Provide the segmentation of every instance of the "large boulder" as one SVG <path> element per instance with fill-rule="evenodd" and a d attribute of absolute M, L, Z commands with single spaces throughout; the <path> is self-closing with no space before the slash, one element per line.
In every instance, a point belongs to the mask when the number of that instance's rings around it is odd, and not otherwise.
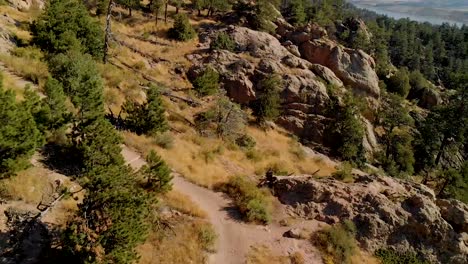
<path fill-rule="evenodd" d="M 21 11 L 26 11 L 33 7 L 38 7 L 36 8 L 42 9 L 44 6 L 44 1 L 40 0 L 6 0 L 9 5 Z"/>
<path fill-rule="evenodd" d="M 261 58 L 270 57 L 280 59 L 284 57 L 290 53 L 286 48 L 282 46 L 278 39 L 271 35 L 265 32 L 255 31 L 245 27 L 239 27 L 231 26 L 227 28 L 227 32 L 233 39 L 237 46 L 238 51 L 245 52 L 249 52 L 252 56 L 257 57 L 263 57 Z"/>
<path fill-rule="evenodd" d="M 463 203 L 453 200 L 437 200 L 433 191 L 427 187 L 423 185 L 388 177 L 363 174 L 365 175 L 354 175 L 354 183 L 346 183 L 333 179 L 316 179 L 312 177 L 280 177 L 274 187 L 275 193 L 283 204 L 287 206 L 291 214 L 307 219 L 314 219 L 332 224 L 347 219 L 352 220 L 356 225 L 358 232 L 357 238 L 363 247 L 370 251 L 390 247 L 402 252 L 411 251 L 417 252 L 433 263 L 468 263 L 468 207 Z"/>
<path fill-rule="evenodd" d="M 353 90 L 356 94 L 373 97 L 378 99 L 380 95 L 379 80 L 375 70 L 375 62 L 372 57 L 361 50 L 348 49 L 328 39 L 318 39 L 304 42 L 299 46 L 302 57 L 312 63 L 323 65 L 331 69 L 340 80 L 342 80 L 344 84 L 351 86 Z"/>

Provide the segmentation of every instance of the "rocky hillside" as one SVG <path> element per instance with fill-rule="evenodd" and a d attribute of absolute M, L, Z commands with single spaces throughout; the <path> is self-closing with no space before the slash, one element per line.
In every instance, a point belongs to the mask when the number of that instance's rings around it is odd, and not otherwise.
<path fill-rule="evenodd" d="M 194 80 L 209 66 L 215 69 L 221 74 L 221 85 L 227 91 L 227 95 L 239 104 L 248 105 L 254 102 L 262 93 L 261 81 L 271 75 L 279 75 L 283 82 L 281 93 L 281 106 L 283 110 L 281 116 L 275 121 L 289 131 L 304 139 L 323 145 L 332 140 L 325 132 L 326 128 L 334 114 L 329 112 L 331 103 L 329 86 L 334 88 L 340 94 L 345 93 L 347 89 L 356 95 L 365 98 L 371 107 L 377 108 L 379 103 L 380 90 L 376 73 L 374 60 L 361 50 L 355 50 L 346 48 L 328 38 L 326 30 L 315 24 L 299 28 L 295 28 L 280 19 L 276 37 L 267 33 L 252 30 L 244 27 L 232 26 L 224 28 L 209 28 L 200 33 L 201 52 L 187 56 L 193 64 L 188 73 L 189 79 Z M 209 49 L 210 43 L 214 41 L 217 35 L 225 32 L 236 44 L 234 51 L 221 50 L 205 53 L 203 49 Z M 372 152 L 377 146 L 376 140 L 371 128 L 363 139 L 368 151 Z"/>

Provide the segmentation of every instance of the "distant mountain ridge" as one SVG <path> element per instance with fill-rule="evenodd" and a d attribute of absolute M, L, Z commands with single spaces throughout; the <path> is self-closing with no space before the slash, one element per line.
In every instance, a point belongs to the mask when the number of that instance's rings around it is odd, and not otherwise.
<path fill-rule="evenodd" d="M 468 1 L 464 0 L 447 0 L 443 1 L 437 0 L 348 0 L 352 3 L 361 8 L 365 8 L 376 12 L 381 13 L 397 18 L 409 17 L 418 21 L 425 21 L 437 24 L 445 22 L 461 24 L 468 24 Z"/>

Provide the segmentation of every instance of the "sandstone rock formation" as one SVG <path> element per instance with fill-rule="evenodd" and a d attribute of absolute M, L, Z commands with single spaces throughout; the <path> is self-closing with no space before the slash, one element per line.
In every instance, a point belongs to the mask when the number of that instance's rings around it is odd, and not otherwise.
<path fill-rule="evenodd" d="M 285 22 L 277 28 L 287 33 L 290 39 L 282 43 L 275 37 L 267 33 L 255 31 L 244 27 L 232 26 L 225 28 L 208 28 L 200 33 L 200 47 L 207 49 L 220 32 L 224 32 L 230 36 L 236 44 L 235 52 L 224 50 L 211 50 L 207 53 L 194 54 L 187 58 L 194 63 L 187 75 L 192 81 L 203 72 L 205 67 L 211 67 L 220 73 L 222 87 L 227 91 L 227 95 L 237 103 L 248 105 L 256 100 L 263 91 L 259 84 L 262 79 L 272 74 L 279 75 L 283 81 L 281 96 L 283 110 L 281 115 L 275 122 L 289 131 L 312 142 L 322 144 L 328 140 L 325 131 L 333 116 L 328 112 L 330 100 L 326 85 L 333 85 L 339 92 L 345 91 L 344 84 L 351 79 L 355 82 L 365 83 L 360 86 L 354 86 L 353 90 L 374 103 L 379 96 L 380 90 L 367 82 L 373 82 L 372 72 L 377 77 L 372 69 L 374 60 L 361 51 L 347 50 L 336 44 L 334 49 L 339 53 L 335 66 L 330 59 L 331 55 L 324 53 L 325 59 L 316 61 L 320 64 L 315 64 L 300 57 L 305 57 L 303 53 L 298 55 L 300 48 L 294 43 L 310 43 L 321 40 L 327 34 L 324 29 L 314 24 L 303 27 L 297 32 L 290 26 Z M 366 131 L 368 135 L 363 139 L 367 150 L 371 152 L 376 149 L 377 144 L 372 132 L 373 128 L 369 123 Z M 330 69 L 326 64 L 333 65 L 335 70 Z M 369 67 L 369 73 L 365 72 L 365 67 Z M 334 43 L 329 40 L 325 43 Z M 335 73 L 341 73 L 341 77 Z"/>
<path fill-rule="evenodd" d="M 322 65 L 327 67 L 333 71 L 337 77 L 347 85 L 351 86 L 354 92 L 361 95 L 373 97 L 378 99 L 380 95 L 380 89 L 378 85 L 379 80 L 375 70 L 375 62 L 371 56 L 360 50 L 346 48 L 331 40 L 326 37 L 327 35 L 325 30 L 317 25 L 313 24 L 294 29 L 282 22 L 278 24 L 277 33 L 281 36 L 284 41 L 290 41 L 299 48 L 300 53 L 302 57 L 312 63 Z"/>
<path fill-rule="evenodd" d="M 189 57 L 195 65 L 188 72 L 189 79 L 194 79 L 207 67 L 211 67 L 220 73 L 222 86 L 227 91 L 227 95 L 236 102 L 242 104 L 249 104 L 257 99 L 258 95 L 262 93 L 262 89 L 258 84 L 262 79 L 271 74 L 276 74 L 282 77 L 283 83 L 281 94 L 284 113 L 277 122 L 299 136 L 312 135 L 314 139 L 320 141 L 325 125 L 316 120 L 324 121 L 328 119 L 323 116 L 330 101 L 325 84 L 333 84 L 338 87 L 342 87 L 342 83 L 329 68 L 319 65 L 315 65 L 293 54 L 274 37 L 267 33 L 251 30 L 247 28 L 231 26 L 223 30 L 233 38 L 237 45 L 236 52 L 232 52 L 225 50 L 218 50 L 212 51 L 204 57 L 193 56 Z M 217 35 L 210 32 L 202 32 L 203 38 L 202 46 L 206 47 Z"/>
<path fill-rule="evenodd" d="M 291 213 L 297 216 L 308 219 L 315 219 L 332 224 L 347 219 L 353 220 L 358 229 L 358 239 L 362 246 L 371 251 L 381 248 L 391 247 L 400 251 L 415 251 L 429 260 L 436 263 L 468 263 L 468 206 L 456 200 L 449 200 L 437 199 L 431 189 L 423 185 L 387 177 L 368 175 L 356 175 L 354 183 L 345 183 L 332 179 L 316 179 L 309 177 L 282 177 L 277 183 L 274 189 L 281 202 L 287 205 Z"/>

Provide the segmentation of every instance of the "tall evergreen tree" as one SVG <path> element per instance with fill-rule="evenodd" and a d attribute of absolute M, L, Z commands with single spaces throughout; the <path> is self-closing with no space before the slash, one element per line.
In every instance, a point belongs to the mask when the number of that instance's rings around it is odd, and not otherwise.
<path fill-rule="evenodd" d="M 98 71 L 95 63 L 89 55 L 84 55 L 75 51 L 71 51 L 65 54 L 60 54 L 53 57 L 48 64 L 53 77 L 57 79 L 63 86 L 63 89 L 66 95 L 70 97 L 72 103 L 77 111 L 76 119 L 80 122 L 84 122 L 87 120 L 91 120 L 103 115 L 103 87 L 102 80 Z"/>
<path fill-rule="evenodd" d="M 44 51 L 54 54 L 60 53 L 64 53 L 70 50 L 76 50 L 90 54 L 96 58 L 102 58 L 104 35 L 98 23 L 89 14 L 86 8 L 80 0 L 51 0 L 47 2 L 44 12 L 39 17 L 31 26 L 31 30 L 33 38 L 32 42 L 40 47 Z"/>
<path fill-rule="evenodd" d="M 54 130 L 59 129 L 71 121 L 71 114 L 68 109 L 66 105 L 66 96 L 64 92 L 61 84 L 55 78 L 49 77 L 44 86 L 44 90 L 46 97 L 43 102 L 44 106 L 47 110 L 46 112 L 47 114 L 46 118 L 48 130 Z"/>
<path fill-rule="evenodd" d="M 345 98 L 342 106 L 337 100 L 334 100 L 333 104 L 330 110 L 336 116 L 335 121 L 331 123 L 328 129 L 333 140 L 330 144 L 335 153 L 345 160 L 360 163 L 364 160 L 363 143 L 364 131 L 364 127 L 360 117 L 360 108 L 358 104 L 351 94 L 348 93 Z"/>
<path fill-rule="evenodd" d="M 24 169 L 29 165 L 29 161 L 35 150 L 41 146 L 43 142 L 43 137 L 37 127 L 33 117 L 26 104 L 21 104 L 16 102 L 14 92 L 3 88 L 2 80 L 0 78 L 0 123 L 2 124 L 0 127 L 0 178 L 8 177 L 14 174 L 18 171 Z"/>
<path fill-rule="evenodd" d="M 281 104 L 280 97 L 280 93 L 282 84 L 282 80 L 279 76 L 275 75 L 271 75 L 262 80 L 259 85 L 262 91 L 257 100 L 253 103 L 253 107 L 254 113 L 261 122 L 269 120 L 273 120 L 277 118 L 280 114 L 280 108 Z"/>

